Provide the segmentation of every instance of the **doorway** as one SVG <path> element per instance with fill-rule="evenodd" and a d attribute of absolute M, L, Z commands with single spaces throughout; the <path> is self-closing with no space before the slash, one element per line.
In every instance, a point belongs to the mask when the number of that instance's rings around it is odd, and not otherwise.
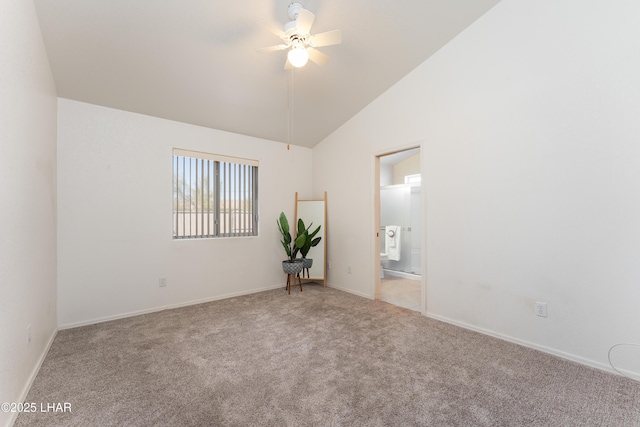
<path fill-rule="evenodd" d="M 425 293 L 422 267 L 423 253 L 423 206 L 421 158 L 420 146 L 377 156 L 376 161 L 376 213 L 375 218 L 377 243 L 376 282 L 375 298 L 382 301 L 423 313 L 425 309 L 424 297 Z"/>

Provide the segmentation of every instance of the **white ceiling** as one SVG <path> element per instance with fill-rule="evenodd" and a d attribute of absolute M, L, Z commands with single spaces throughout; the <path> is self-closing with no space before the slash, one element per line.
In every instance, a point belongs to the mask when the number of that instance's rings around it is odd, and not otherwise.
<path fill-rule="evenodd" d="M 256 23 L 264 19 L 283 24 L 288 21 L 287 10 L 291 0 L 34 0 L 59 96 L 80 101 L 287 143 L 288 73 L 283 68 L 287 52 L 257 53 L 256 48 L 278 44 L 280 40 Z M 293 131 L 290 142 L 297 145 L 312 147 L 349 119 L 495 5 L 500 0 L 300 0 L 304 7 L 316 15 L 311 34 L 337 29 L 342 30 L 343 44 L 319 49 L 331 57 L 331 62 L 321 67 L 311 63 L 293 72 Z"/>

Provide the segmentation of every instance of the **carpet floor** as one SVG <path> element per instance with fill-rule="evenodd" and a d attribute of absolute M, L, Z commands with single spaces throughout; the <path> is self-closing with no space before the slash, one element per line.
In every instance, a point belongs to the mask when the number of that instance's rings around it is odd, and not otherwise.
<path fill-rule="evenodd" d="M 478 426 L 640 426 L 640 383 L 428 318 L 410 310 L 311 284 L 301 294 L 296 287 L 289 296 L 281 289 L 71 329 L 59 332 L 25 401 L 40 404 L 69 404 L 71 411 L 21 413 L 15 426 Z"/>

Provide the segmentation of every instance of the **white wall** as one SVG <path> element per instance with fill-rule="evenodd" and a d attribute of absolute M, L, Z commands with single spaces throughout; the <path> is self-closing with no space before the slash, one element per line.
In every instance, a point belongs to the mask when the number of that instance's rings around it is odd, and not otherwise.
<path fill-rule="evenodd" d="M 56 218 L 55 184 L 56 168 L 56 92 L 44 47 L 34 7 L 31 1 L 19 0 L 3 0 L 0 4 L 0 154 L 0 223 L 2 227 L 0 242 L 0 402 L 21 402 L 56 331 Z M 9 425 L 16 414 L 0 412 L 0 425 Z M 31 325 L 31 343 L 27 339 L 27 327 Z"/>
<path fill-rule="evenodd" d="M 605 2 L 574 0 L 503 0 L 471 27 L 314 148 L 314 193 L 328 190 L 330 284 L 371 297 L 374 289 L 373 218 L 373 155 L 422 141 L 422 165 L 426 210 L 426 251 L 427 307 L 428 315 L 517 341 L 606 369 L 608 348 L 617 342 L 640 342 L 638 307 L 640 296 L 640 96 L 640 1 L 625 0 Z M 629 348 L 620 349 L 620 360 L 627 358 L 624 368 L 640 372 L 640 357 Z M 548 319 L 534 316 L 533 301 L 548 302 Z M 341 169 L 351 178 L 347 181 L 334 172 Z M 353 266 L 352 275 L 347 274 L 347 265 Z"/>
<path fill-rule="evenodd" d="M 283 144 L 63 99 L 59 99 L 58 144 L 58 317 L 60 327 L 68 327 L 157 309 L 257 291 L 284 285 L 285 279 L 280 263 L 286 257 L 279 241 L 276 219 L 282 210 L 292 219 L 296 190 L 303 199 L 311 197 L 311 149 L 293 146 L 289 152 Z M 172 147 L 176 147 L 259 160 L 259 199 L 260 225 L 258 237 L 185 241 L 172 241 Z M 168 287 L 159 288 L 159 277 L 167 277 Z"/>

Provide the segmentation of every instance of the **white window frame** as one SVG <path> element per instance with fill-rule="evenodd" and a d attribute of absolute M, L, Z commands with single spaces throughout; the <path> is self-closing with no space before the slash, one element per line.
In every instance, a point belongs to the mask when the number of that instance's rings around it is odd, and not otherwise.
<path fill-rule="evenodd" d="M 404 183 L 407 184 L 417 184 L 421 183 L 421 174 L 414 174 L 410 175 L 405 175 L 404 179 Z"/>
<path fill-rule="evenodd" d="M 173 239 L 191 239 L 258 236 L 258 160 L 253 160 L 174 148 L 172 159 L 173 178 L 172 182 L 173 202 Z"/>

